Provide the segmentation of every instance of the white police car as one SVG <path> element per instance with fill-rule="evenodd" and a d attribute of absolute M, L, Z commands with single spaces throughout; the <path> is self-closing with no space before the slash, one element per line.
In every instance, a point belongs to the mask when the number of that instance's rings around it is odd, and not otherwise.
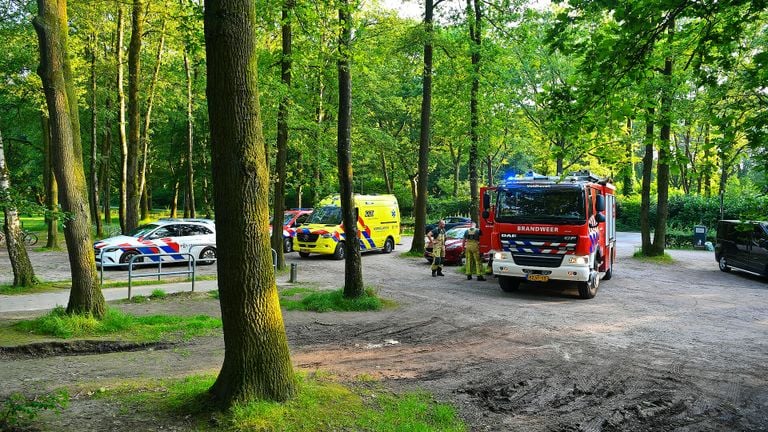
<path fill-rule="evenodd" d="M 216 258 L 216 244 L 215 225 L 213 221 L 208 219 L 163 219 L 138 227 L 127 235 L 112 237 L 95 242 L 94 247 L 96 263 L 104 266 L 127 265 L 133 256 L 148 254 L 169 254 L 164 256 L 153 256 L 135 258 L 134 263 L 142 262 L 146 263 L 159 262 L 184 262 L 190 259 L 189 255 L 184 254 L 191 254 L 199 263 L 212 264 Z"/>

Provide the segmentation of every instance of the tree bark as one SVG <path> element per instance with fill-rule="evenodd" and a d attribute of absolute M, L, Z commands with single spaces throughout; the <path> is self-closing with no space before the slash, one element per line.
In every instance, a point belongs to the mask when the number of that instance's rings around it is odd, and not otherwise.
<path fill-rule="evenodd" d="M 645 150 L 643 158 L 643 173 L 641 189 L 640 223 L 641 233 L 641 245 L 643 255 L 650 255 L 652 245 L 650 235 L 650 206 L 653 159 L 654 139 L 654 117 L 655 111 L 653 108 L 649 108 L 647 113 L 645 133 Z"/>
<path fill-rule="evenodd" d="M 41 119 L 42 135 L 44 151 L 44 159 L 43 176 L 46 199 L 46 213 L 47 237 L 46 248 L 54 250 L 59 249 L 58 232 L 58 189 L 53 169 L 51 150 L 49 118 L 47 112 L 41 112 Z"/>
<path fill-rule="evenodd" d="M 275 175 L 273 209 L 274 220 L 271 241 L 272 249 L 277 253 L 277 269 L 285 269 L 285 258 L 283 246 L 283 215 L 285 211 L 286 174 L 288 136 L 288 124 L 291 84 L 292 52 L 292 31 L 291 24 L 292 18 L 293 0 L 283 0 L 282 9 L 281 31 L 282 35 L 281 78 L 283 94 L 279 104 L 277 118 L 277 150 L 275 168 Z"/>
<path fill-rule="evenodd" d="M 249 0 L 205 0 L 205 35 L 208 77 L 206 90 L 210 123 L 214 199 L 216 215 L 217 243 L 226 246 L 219 248 L 218 276 L 225 348 L 224 361 L 219 376 L 210 391 L 214 400 L 225 406 L 257 399 L 285 401 L 296 393 L 294 378 L 269 249 L 269 179 L 265 156 L 258 95 L 257 58 L 259 43 L 254 30 L 258 28 L 255 3 Z"/>
<path fill-rule="evenodd" d="M 139 91 L 141 68 L 140 64 L 141 48 L 143 33 L 143 22 L 144 0 L 133 0 L 132 21 L 132 28 L 128 56 L 129 89 L 128 90 L 128 120 L 129 124 L 127 158 L 127 167 L 126 226 L 126 230 L 131 231 L 139 225 L 140 196 L 139 182 L 139 158 L 141 119 L 139 101 Z"/>
<path fill-rule="evenodd" d="M 98 238 L 103 237 L 103 227 L 100 216 L 99 191 L 98 174 L 99 170 L 98 165 L 97 142 L 97 123 L 96 92 L 97 88 L 96 79 L 96 62 L 97 36 L 94 31 L 90 40 L 91 68 L 90 84 L 91 88 L 91 138 L 90 167 L 89 174 L 90 178 L 89 187 L 89 204 L 91 208 L 91 217 L 96 225 L 96 234 Z"/>
<path fill-rule="evenodd" d="M 119 118 L 118 132 L 120 148 L 120 159 L 121 167 L 120 172 L 119 195 L 119 221 L 121 230 L 124 234 L 128 232 L 126 221 L 127 197 L 128 155 L 128 145 L 126 131 L 126 105 L 124 87 L 124 51 L 123 47 L 124 35 L 124 9 L 122 0 L 116 0 L 118 6 L 116 51 L 117 63 L 117 83 Z"/>
<path fill-rule="evenodd" d="M 703 177 L 704 175 L 703 183 L 704 181 L 704 194 L 706 198 L 711 198 L 711 185 L 712 165 L 710 160 L 712 155 L 711 156 L 710 139 L 710 125 L 708 122 L 705 126 L 704 147 L 704 159 L 705 161 Z"/>
<path fill-rule="evenodd" d="M 12 202 L 10 195 L 11 187 L 9 173 L 5 160 L 2 135 L 0 132 L 0 201 L 4 215 L 4 232 L 6 241 L 6 245 L 14 276 L 13 287 L 27 287 L 35 285 L 39 282 L 36 277 L 24 243 L 21 226 L 16 209 Z"/>
<path fill-rule="evenodd" d="M 101 150 L 101 156 L 99 180 L 100 188 L 103 195 L 103 203 L 104 223 L 108 225 L 112 224 L 111 209 L 111 184 L 110 179 L 112 155 L 112 121 L 107 119 L 107 123 L 103 133 L 103 138 Z M 107 96 L 105 103 L 106 112 L 110 112 L 112 107 L 111 101 L 111 97 Z"/>
<path fill-rule="evenodd" d="M 337 139 L 338 176 L 340 187 L 340 194 L 345 236 L 345 275 L 344 296 L 348 298 L 354 298 L 362 296 L 365 292 L 363 282 L 359 240 L 358 239 L 358 216 L 353 197 L 353 170 L 351 162 L 351 77 L 349 59 L 351 32 L 351 19 L 350 6 L 348 0 L 341 0 L 339 7 L 339 24 L 340 30 L 338 46 L 339 52 L 338 62 L 339 104 Z"/>
<path fill-rule="evenodd" d="M 658 152 L 657 173 L 657 212 L 653 243 L 651 250 L 651 255 L 656 256 L 663 255 L 665 250 L 666 227 L 669 209 L 668 205 L 670 174 L 669 162 L 670 158 L 670 141 L 673 91 L 672 85 L 673 61 L 672 57 L 668 55 L 665 59 L 665 64 L 663 72 L 664 84 L 662 90 L 660 120 L 660 139 Z M 668 28 L 670 45 L 674 34 L 674 19 Z"/>
<path fill-rule="evenodd" d="M 432 81 L 433 45 L 433 15 L 434 9 L 432 0 L 425 0 L 425 14 L 423 23 L 425 36 L 424 53 L 424 66 L 422 79 L 423 83 L 421 109 L 419 153 L 417 189 L 416 199 L 414 205 L 415 220 L 414 235 L 410 252 L 415 253 L 423 253 L 425 246 L 424 234 L 426 225 L 426 215 L 428 176 L 428 160 L 430 145 Z"/>
<path fill-rule="evenodd" d="M 71 270 L 72 284 L 67 310 L 71 314 L 90 314 L 98 318 L 103 317 L 106 310 L 105 301 L 98 284 L 93 247 L 90 230 L 91 226 L 86 184 L 82 158 L 82 148 L 79 142 L 79 121 L 68 56 L 66 0 L 38 0 L 38 13 L 33 22 L 40 44 L 41 62 L 38 72 L 42 82 L 50 117 L 52 158 L 56 177 L 59 185 L 62 208 L 69 216 L 64 230 Z"/>
<path fill-rule="evenodd" d="M 626 141 L 625 146 L 625 156 L 628 160 L 622 170 L 622 195 L 628 197 L 634 193 L 634 150 L 632 140 L 632 118 L 628 116 L 626 126 L 627 130 L 625 136 Z"/>
<path fill-rule="evenodd" d="M 193 160 L 194 144 L 194 121 L 193 104 L 192 81 L 191 67 L 187 50 L 184 50 L 184 65 L 186 74 L 187 94 L 187 168 L 186 191 L 185 215 L 194 219 L 195 216 L 194 170 Z"/>
<path fill-rule="evenodd" d="M 470 98 L 470 139 L 469 162 L 470 202 L 470 216 L 473 221 L 478 222 L 479 212 L 478 150 L 479 136 L 479 121 L 478 102 L 480 82 L 481 40 L 481 25 L 482 15 L 481 4 L 479 0 L 467 0 L 467 6 L 470 38 L 472 42 L 471 56 L 472 68 L 472 80 Z M 470 16 L 474 8 L 474 17 Z"/>

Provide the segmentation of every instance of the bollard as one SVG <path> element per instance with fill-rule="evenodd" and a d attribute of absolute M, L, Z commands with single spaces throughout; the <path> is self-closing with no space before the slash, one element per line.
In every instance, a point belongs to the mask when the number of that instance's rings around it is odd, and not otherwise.
<path fill-rule="evenodd" d="M 289 282 L 292 283 L 296 283 L 297 281 L 297 269 L 298 265 L 295 263 L 291 263 L 290 272 L 290 277 Z"/>

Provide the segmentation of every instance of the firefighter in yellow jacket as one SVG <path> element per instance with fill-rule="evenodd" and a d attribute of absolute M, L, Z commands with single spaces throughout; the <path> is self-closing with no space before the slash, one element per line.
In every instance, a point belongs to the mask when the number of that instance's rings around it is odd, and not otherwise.
<path fill-rule="evenodd" d="M 440 220 L 436 228 L 427 233 L 429 244 L 432 248 L 432 252 L 433 260 L 431 268 L 432 272 L 432 277 L 439 276 L 445 276 L 442 272 L 442 268 L 445 255 L 445 241 L 446 237 L 445 222 L 444 220 Z"/>
<path fill-rule="evenodd" d="M 482 262 L 480 257 L 479 244 L 481 232 L 476 226 L 474 221 L 465 233 L 463 242 L 466 260 L 465 271 L 467 276 L 467 280 L 471 280 L 473 274 L 477 275 L 477 281 L 485 281 L 482 270 L 483 268 Z"/>

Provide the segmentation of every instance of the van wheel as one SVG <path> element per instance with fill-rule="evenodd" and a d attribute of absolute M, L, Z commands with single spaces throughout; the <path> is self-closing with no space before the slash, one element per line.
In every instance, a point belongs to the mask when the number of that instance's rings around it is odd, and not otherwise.
<path fill-rule="evenodd" d="M 299 255 L 302 258 L 306 258 L 310 256 L 310 253 L 308 252 L 301 252 L 300 250 Z"/>
<path fill-rule="evenodd" d="M 293 252 L 293 239 L 291 238 L 286 238 L 285 237 L 283 246 L 285 254 L 286 253 L 290 253 Z"/>
<path fill-rule="evenodd" d="M 504 276 L 499 276 L 499 282 L 501 290 L 505 292 L 514 292 L 518 290 L 520 283 L 520 279 L 512 277 Z"/>
<path fill-rule="evenodd" d="M 731 271 L 731 267 L 727 264 L 726 258 L 722 255 L 718 261 L 718 262 L 720 270 L 724 272 L 729 272 Z"/>
<path fill-rule="evenodd" d="M 333 255 L 334 260 L 341 260 L 345 258 L 345 253 L 344 242 L 339 242 L 337 245 Z"/>
<path fill-rule="evenodd" d="M 388 237 L 386 240 L 382 249 L 382 253 L 387 254 L 391 253 L 394 249 L 394 242 L 392 238 Z"/>

